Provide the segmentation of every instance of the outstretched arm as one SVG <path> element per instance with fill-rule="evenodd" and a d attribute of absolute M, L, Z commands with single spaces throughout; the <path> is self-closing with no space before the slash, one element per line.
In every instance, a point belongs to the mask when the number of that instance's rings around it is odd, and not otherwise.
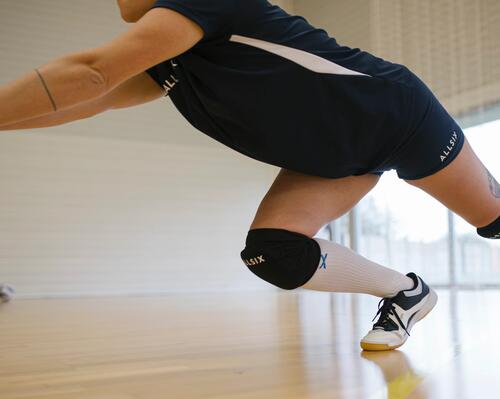
<path fill-rule="evenodd" d="M 48 127 L 60 125 L 74 121 L 89 118 L 108 110 L 125 108 L 140 105 L 157 99 L 165 95 L 165 91 L 146 73 L 144 72 L 123 83 L 105 95 L 93 100 L 83 102 L 69 108 L 12 124 L 0 126 L 0 131 L 7 131 L 23 129 L 30 129 Z"/>
<path fill-rule="evenodd" d="M 0 127 L 10 125 L 56 112 L 66 110 L 79 104 L 97 99 L 106 95 L 122 83 L 155 65 L 183 53 L 196 44 L 203 36 L 203 31 L 197 24 L 177 12 L 164 8 L 155 8 L 150 11 L 130 29 L 105 45 L 64 56 L 54 60 L 32 72 L 0 88 Z"/>

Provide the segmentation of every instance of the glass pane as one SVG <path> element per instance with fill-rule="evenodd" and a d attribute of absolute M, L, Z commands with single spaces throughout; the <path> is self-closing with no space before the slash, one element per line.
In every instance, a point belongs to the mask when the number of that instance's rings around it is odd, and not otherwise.
<path fill-rule="evenodd" d="M 422 276 L 428 283 L 439 284 L 448 284 L 449 280 L 448 255 L 448 222 L 447 209 L 429 195 L 398 178 L 396 172 L 392 171 L 384 174 L 375 189 L 360 202 L 359 207 L 361 226 L 360 253 L 364 256 L 383 265 L 405 273 L 412 271 Z"/>
<path fill-rule="evenodd" d="M 475 228 L 471 226 L 461 218 L 457 216 L 455 219 L 457 240 L 457 268 L 456 275 L 458 284 L 477 285 L 500 285 L 500 240 L 492 240 L 484 239 L 478 236 Z M 493 175 L 498 179 L 500 175 L 500 160 L 498 154 L 498 150 L 500 147 L 500 120 L 493 122 L 481 125 L 465 130 L 465 133 L 472 147 L 482 161 Z"/>
<path fill-rule="evenodd" d="M 358 211 L 361 223 L 361 236 L 359 242 L 359 254 L 383 265 L 405 273 L 412 271 L 422 275 L 428 283 L 449 285 L 448 212 L 446 208 L 427 194 L 397 178 L 397 174 L 393 171 L 384 174 L 379 183 L 359 204 Z M 463 285 L 500 285 L 500 240 L 488 240 L 477 236 L 476 229 L 455 214 L 456 283 Z M 500 147 L 500 120 L 465 130 L 465 134 L 475 151 L 489 170 L 498 180 L 500 175 L 500 159 L 497 152 Z M 348 245 L 348 219 L 344 217 L 338 223 L 340 233 L 336 240 L 344 245 Z M 323 229 L 325 237 L 330 233 Z"/>

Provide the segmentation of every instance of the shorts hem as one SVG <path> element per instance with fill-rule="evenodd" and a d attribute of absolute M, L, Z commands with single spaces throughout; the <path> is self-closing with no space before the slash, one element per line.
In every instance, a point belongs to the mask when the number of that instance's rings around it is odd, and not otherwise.
<path fill-rule="evenodd" d="M 460 139 L 457 145 L 457 149 L 452 156 L 448 158 L 446 163 L 443 163 L 437 167 L 430 170 L 424 173 L 419 174 L 415 176 L 405 176 L 401 175 L 397 171 L 398 178 L 405 180 L 416 180 L 424 178 L 432 175 L 447 167 L 460 153 L 463 148 L 465 141 L 465 136 L 463 133 L 460 135 Z"/>

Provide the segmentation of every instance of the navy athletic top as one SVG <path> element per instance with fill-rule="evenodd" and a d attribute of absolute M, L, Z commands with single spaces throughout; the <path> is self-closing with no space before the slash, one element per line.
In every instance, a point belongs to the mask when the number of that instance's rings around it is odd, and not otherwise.
<path fill-rule="evenodd" d="M 283 10 L 265 0 L 157 0 L 153 7 L 164 7 L 177 11 L 199 24 L 205 33 L 204 38 L 188 51 L 147 70 L 148 74 L 164 89 L 176 107 L 194 127 L 227 146 L 254 159 L 270 164 L 308 174 L 333 178 L 379 171 L 412 135 L 423 115 L 427 105 L 421 93 L 423 83 L 404 66 L 385 61 L 359 49 L 341 46 L 323 30 L 313 27 L 302 17 L 289 15 Z"/>

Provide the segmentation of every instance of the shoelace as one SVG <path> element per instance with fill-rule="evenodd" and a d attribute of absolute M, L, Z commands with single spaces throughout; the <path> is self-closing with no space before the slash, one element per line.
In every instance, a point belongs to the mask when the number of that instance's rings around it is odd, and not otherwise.
<path fill-rule="evenodd" d="M 390 315 L 394 315 L 399 324 L 404 331 L 410 336 L 410 335 L 400 318 L 395 310 L 395 308 L 391 298 L 383 298 L 379 301 L 377 314 L 375 316 L 372 320 L 372 323 L 376 319 L 379 314 L 380 316 L 379 320 L 374 324 L 373 329 L 376 329 L 376 327 L 380 327 L 385 330 L 385 324 L 390 320 Z"/>

